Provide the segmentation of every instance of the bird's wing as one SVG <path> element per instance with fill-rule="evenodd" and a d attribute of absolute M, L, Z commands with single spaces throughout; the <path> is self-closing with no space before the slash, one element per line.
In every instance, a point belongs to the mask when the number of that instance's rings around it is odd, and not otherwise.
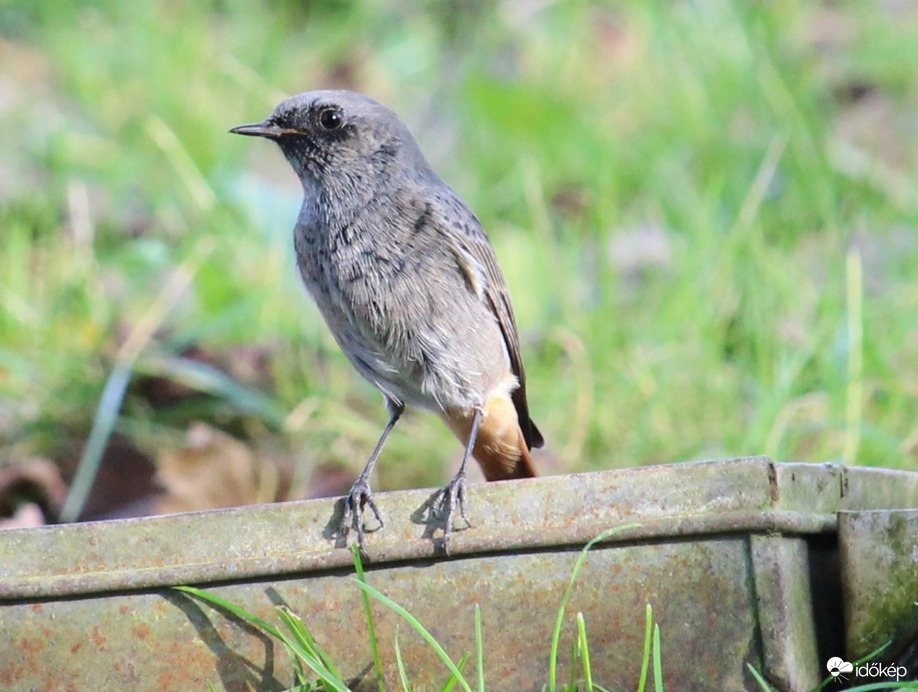
<path fill-rule="evenodd" d="M 520 426 L 528 448 L 541 447 L 544 443 L 541 433 L 530 418 L 525 386 L 525 378 L 515 318 L 507 286 L 490 243 L 479 222 L 472 212 L 462 205 L 467 213 L 467 222 L 453 229 L 459 232 L 449 236 L 457 260 L 470 288 L 484 300 L 494 315 L 502 333 L 513 373 L 520 383 L 511 396 L 518 414 Z"/>

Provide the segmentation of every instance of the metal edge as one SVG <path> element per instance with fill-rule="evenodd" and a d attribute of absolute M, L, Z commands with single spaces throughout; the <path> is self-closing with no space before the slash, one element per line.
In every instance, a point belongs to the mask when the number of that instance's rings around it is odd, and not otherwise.
<path fill-rule="evenodd" d="M 44 574 L 4 579 L 0 584 L 0 601 L 82 595 L 113 591 L 136 590 L 191 584 L 207 584 L 286 576 L 310 572 L 353 568 L 353 558 L 349 550 L 331 548 L 323 553 L 290 553 L 261 558 L 241 558 L 229 563 L 225 561 L 68 574 Z M 624 519 L 617 524 L 623 528 L 600 542 L 606 546 L 624 545 L 670 538 L 682 539 L 687 538 L 744 537 L 750 534 L 805 535 L 835 532 L 835 515 L 817 515 L 778 510 L 762 512 L 736 512 L 718 515 L 676 516 L 642 521 L 636 527 Z M 511 532 L 456 533 L 450 541 L 450 556 L 445 556 L 443 550 L 429 540 L 419 540 L 403 543 L 397 551 L 381 550 L 369 556 L 368 567 L 414 560 L 445 559 L 461 559 L 474 555 L 579 547 L 616 525 L 591 520 L 563 528 L 532 529 Z"/>
<path fill-rule="evenodd" d="M 896 472 L 869 474 L 835 465 L 775 464 L 765 456 L 740 459 L 654 466 L 478 485 L 469 488 L 473 530 L 454 532 L 448 545 L 452 559 L 474 554 L 581 545 L 607 529 L 636 521 L 642 526 L 610 536 L 610 544 L 672 536 L 710 535 L 743 532 L 825 533 L 836 530 L 835 512 L 852 503 L 868 510 L 871 498 L 860 490 L 845 502 L 843 490 L 849 486 L 866 488 L 871 478 L 883 502 L 918 502 L 918 473 Z M 96 593 L 113 589 L 136 589 L 190 583 L 210 583 L 352 567 L 351 554 L 331 541 L 329 529 L 340 517 L 341 499 L 325 499 L 164 516 L 27 529 L 0 531 L 0 600 Z M 368 534 L 367 545 L 373 564 L 444 557 L 442 548 L 418 514 L 434 491 L 423 489 L 376 494 L 376 500 L 386 520 L 385 530 Z"/>

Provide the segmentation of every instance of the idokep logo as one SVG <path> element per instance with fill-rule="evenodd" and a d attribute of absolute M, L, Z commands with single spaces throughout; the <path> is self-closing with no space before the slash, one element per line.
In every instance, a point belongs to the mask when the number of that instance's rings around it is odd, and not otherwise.
<path fill-rule="evenodd" d="M 833 657 L 828 660 L 826 667 L 832 677 L 840 681 L 846 679 L 845 673 L 852 673 L 860 678 L 880 678 L 899 681 L 908 675 L 908 671 L 905 666 L 897 665 L 891 665 L 885 666 L 879 662 L 860 663 L 856 666 L 838 657 Z"/>
<path fill-rule="evenodd" d="M 833 678 L 840 678 L 844 679 L 843 673 L 849 673 L 853 671 L 853 665 L 839 657 L 834 657 L 829 659 L 826 665 L 829 672 Z"/>

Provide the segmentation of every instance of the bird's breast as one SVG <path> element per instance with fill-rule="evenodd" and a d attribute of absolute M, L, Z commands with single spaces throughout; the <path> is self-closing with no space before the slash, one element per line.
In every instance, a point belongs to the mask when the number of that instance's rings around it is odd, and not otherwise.
<path fill-rule="evenodd" d="M 448 248 L 406 237 L 384 223 L 371 228 L 357 224 L 345 224 L 333 229 L 300 223 L 295 232 L 295 244 L 299 271 L 335 338 L 360 372 L 385 392 L 396 396 L 399 400 L 437 410 L 447 406 L 479 406 L 485 393 L 510 372 L 506 349 L 494 316 L 479 296 L 473 292 Z"/>

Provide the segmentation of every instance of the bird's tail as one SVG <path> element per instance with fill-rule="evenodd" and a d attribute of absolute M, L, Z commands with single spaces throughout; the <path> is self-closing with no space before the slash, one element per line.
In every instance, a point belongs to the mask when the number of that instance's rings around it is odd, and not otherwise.
<path fill-rule="evenodd" d="M 487 481 L 495 481 L 537 477 L 529 450 L 519 423 L 517 412 L 509 397 L 494 395 L 489 398 L 483 410 L 473 451 L 473 455 L 480 466 Z M 446 422 L 460 440 L 467 443 L 471 429 L 472 413 L 464 413 L 446 415 Z"/>

